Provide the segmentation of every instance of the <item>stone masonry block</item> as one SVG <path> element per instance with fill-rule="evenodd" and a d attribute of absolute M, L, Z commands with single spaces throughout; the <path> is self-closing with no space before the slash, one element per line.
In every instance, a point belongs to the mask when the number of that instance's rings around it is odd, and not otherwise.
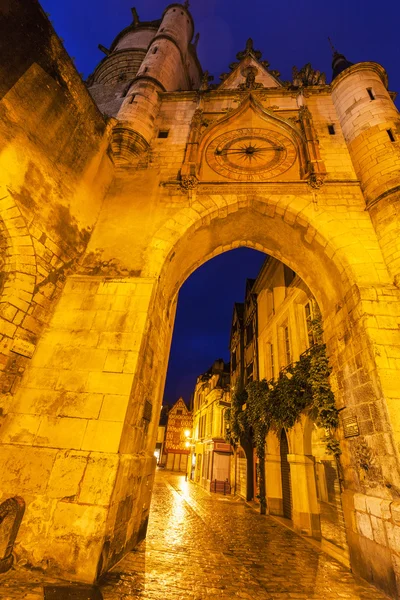
<path fill-rule="evenodd" d="M 393 521 L 395 524 L 400 526 L 400 501 L 397 500 L 392 502 L 390 508 Z"/>
<path fill-rule="evenodd" d="M 58 453 L 55 460 L 50 476 L 47 488 L 47 494 L 52 498 L 57 498 L 61 499 L 65 497 L 75 497 L 78 493 L 79 489 L 79 485 L 82 479 L 87 465 L 88 457 L 87 453 L 76 451 L 64 451 Z"/>
<path fill-rule="evenodd" d="M 374 540 L 379 544 L 386 546 L 387 544 L 385 530 L 384 523 L 381 519 L 371 515 L 371 522 L 373 533 Z"/>
<path fill-rule="evenodd" d="M 354 497 L 354 507 L 356 511 L 362 512 L 366 512 L 367 508 L 366 507 L 366 502 L 367 498 L 364 494 L 356 493 L 355 493 L 353 499 Z"/>
<path fill-rule="evenodd" d="M 113 454 L 109 455 L 102 453 L 93 452 L 90 455 L 81 485 L 78 499 L 80 503 L 107 506 L 110 504 L 118 469 L 119 461 L 118 455 Z"/>
<path fill-rule="evenodd" d="M 57 450 L 41 448 L 31 448 L 28 454 L 25 446 L 4 445 L 1 449 L 0 456 L 0 464 L 1 482 L 0 495 L 14 496 L 17 488 L 22 494 L 26 491 L 30 494 L 44 494 L 57 452 Z"/>
<path fill-rule="evenodd" d="M 68 392 L 63 395 L 63 400 L 57 411 L 57 416 L 64 417 L 75 417 L 85 419 L 98 419 L 103 400 L 103 394 L 93 393 L 84 393 Z"/>
<path fill-rule="evenodd" d="M 133 379 L 131 374 L 117 373 L 106 373 L 90 372 L 89 375 L 86 386 L 86 391 L 90 392 L 110 394 L 116 394 L 129 395 L 131 388 Z"/>
<path fill-rule="evenodd" d="M 129 396 L 117 395 L 105 395 L 102 405 L 100 415 L 100 420 L 105 421 L 113 421 L 122 422 L 124 421 L 129 401 Z"/>
<path fill-rule="evenodd" d="M 6 418 L 1 430 L 1 439 L 4 444 L 15 444 L 32 445 L 34 441 L 41 422 L 41 417 L 36 415 L 25 415 L 9 413 Z"/>
<path fill-rule="evenodd" d="M 122 433 L 123 423 L 116 423 L 118 422 L 90 420 L 88 423 L 81 449 L 85 450 L 101 452 L 118 452 Z"/>
<path fill-rule="evenodd" d="M 88 421 L 86 419 L 63 417 L 43 417 L 35 439 L 35 445 L 58 448 L 63 448 L 80 449 L 87 426 Z"/>
<path fill-rule="evenodd" d="M 126 352 L 117 350 L 111 350 L 107 352 L 107 356 L 103 367 L 103 371 L 105 372 L 122 373 L 126 357 Z"/>
<path fill-rule="evenodd" d="M 389 547 L 400 555 L 400 527 L 397 526 L 388 521 L 385 521 L 384 524 L 388 541 Z"/>
<path fill-rule="evenodd" d="M 358 530 L 361 535 L 371 540 L 374 539 L 372 527 L 369 515 L 362 513 L 356 512 L 356 518 Z"/>
<path fill-rule="evenodd" d="M 381 508 L 382 500 L 383 499 L 372 497 L 367 496 L 366 498 L 366 502 L 367 512 L 376 517 L 381 518 L 382 514 Z"/>

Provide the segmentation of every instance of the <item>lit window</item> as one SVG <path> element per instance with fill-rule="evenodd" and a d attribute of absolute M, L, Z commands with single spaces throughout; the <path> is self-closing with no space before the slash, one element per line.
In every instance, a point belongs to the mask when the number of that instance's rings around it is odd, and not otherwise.
<path fill-rule="evenodd" d="M 270 378 L 273 379 L 274 379 L 274 350 L 273 345 L 271 342 L 269 345 L 269 349 L 270 367 Z"/>
<path fill-rule="evenodd" d="M 307 302 L 307 303 L 304 308 L 305 312 L 306 329 L 308 338 L 308 345 L 311 346 L 315 343 L 315 333 L 314 335 L 312 320 L 313 322 L 313 316 L 312 307 L 310 302 Z"/>
<path fill-rule="evenodd" d="M 286 366 L 288 366 L 291 362 L 291 351 L 290 346 L 289 329 L 287 325 L 285 328 L 284 326 L 284 346 L 285 350 Z"/>

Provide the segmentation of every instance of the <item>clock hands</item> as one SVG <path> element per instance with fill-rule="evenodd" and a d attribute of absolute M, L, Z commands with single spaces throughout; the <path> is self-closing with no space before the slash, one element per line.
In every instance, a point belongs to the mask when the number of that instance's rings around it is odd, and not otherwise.
<path fill-rule="evenodd" d="M 228 149 L 216 149 L 215 154 L 219 156 L 229 154 L 237 154 L 246 155 L 251 158 L 254 154 L 266 151 L 282 151 L 285 149 L 281 146 L 273 146 L 262 148 L 258 148 L 251 146 L 243 148 L 236 149 L 238 148 Z"/>

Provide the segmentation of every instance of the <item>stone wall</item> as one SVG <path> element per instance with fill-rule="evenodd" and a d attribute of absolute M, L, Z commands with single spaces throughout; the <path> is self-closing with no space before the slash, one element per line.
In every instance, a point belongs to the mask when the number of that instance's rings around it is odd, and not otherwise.
<path fill-rule="evenodd" d="M 28 3 L 16 1 L 3 4 L 2 9 L 8 22 L 8 36 L 2 40 L 2 74 L 0 86 L 0 213 L 4 262 L 2 270 L 2 290 L 0 300 L 0 327 L 1 411 L 6 412 L 12 401 L 10 394 L 15 391 L 34 351 L 37 341 L 68 275 L 74 272 L 78 261 L 86 247 L 112 173 L 112 164 L 106 153 L 109 133 L 104 119 L 94 104 L 67 54 L 38 3 L 34 0 Z"/>

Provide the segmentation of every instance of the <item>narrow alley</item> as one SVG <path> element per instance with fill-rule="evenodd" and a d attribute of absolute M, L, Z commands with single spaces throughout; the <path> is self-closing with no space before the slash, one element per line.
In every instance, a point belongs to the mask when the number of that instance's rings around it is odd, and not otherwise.
<path fill-rule="evenodd" d="M 0 596 L 1 600 L 153 600 L 230 600 L 234 598 L 246 600 L 310 599 L 315 600 L 347 599 L 362 600 L 382 600 L 387 597 L 367 583 L 353 576 L 346 568 L 270 517 L 262 517 L 241 500 L 221 495 L 211 495 L 198 486 L 186 481 L 184 476 L 162 471 L 157 471 L 147 538 L 136 551 L 129 554 L 104 578 L 98 589 L 44 579 L 39 573 L 20 569 L 12 570 L 0 578 Z"/>

